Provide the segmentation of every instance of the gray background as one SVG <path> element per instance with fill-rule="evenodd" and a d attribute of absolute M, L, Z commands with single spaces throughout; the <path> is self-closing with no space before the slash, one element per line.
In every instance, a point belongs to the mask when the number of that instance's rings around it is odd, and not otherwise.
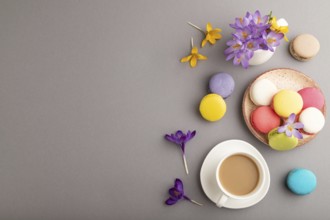
<path fill-rule="evenodd" d="M 329 1 L 234 1 L 230 0 L 198 1 L 110 1 L 46 1 L 40 0 L 20 1 L 0 0 L 0 215 L 0 219 L 81 219 L 279 219 L 329 219 L 330 186 L 328 133 L 329 123 L 313 141 L 298 149 L 280 153 L 272 150 L 252 136 L 244 123 L 241 112 L 242 95 L 246 87 L 257 76 L 270 68 L 287 67 L 297 69 L 307 74 L 317 81 L 328 99 L 329 64 L 330 51 L 329 36 Z M 239 210 L 219 209 L 209 201 L 202 190 L 199 179 L 199 173 L 203 160 L 212 147 L 222 141 L 233 138 L 241 139 L 251 143 L 262 153 L 269 165 L 271 176 L 270 190 L 264 200 L 251 208 Z M 304 63 L 295 60 L 288 54 L 288 43 L 283 42 L 271 60 L 265 64 L 245 70 L 224 60 L 225 43 L 230 37 L 231 30 L 228 25 L 236 17 L 258 9 L 265 15 L 272 9 L 275 16 L 286 18 L 290 26 L 289 38 L 293 39 L 298 33 L 313 33 L 321 42 L 321 51 L 314 60 Z M 227 99 L 228 112 L 220 122 L 208 123 L 201 118 L 198 112 L 199 101 L 207 92 L 207 83 L 210 76 L 219 71 L 231 72 L 237 86 L 231 97 Z M 190 51 L 190 36 L 194 37 L 197 46 L 204 36 L 198 31 L 187 25 L 188 20 L 203 28 L 207 22 L 223 29 L 223 39 L 213 47 L 207 46 L 199 51 L 210 59 L 200 62 L 195 70 L 178 61 Z M 312 169 L 318 177 L 318 187 L 313 194 L 301 197 L 292 194 L 284 187 L 284 179 L 288 171 L 296 166 Z M 197 137 L 187 145 L 187 158 L 190 170 L 189 177 L 184 172 L 179 149 L 163 139 L 163 135 L 178 130 L 197 129 Z M 206 205 L 199 207 L 188 202 L 182 202 L 170 208 L 164 205 L 168 190 L 176 177 L 183 178 L 188 196 Z"/>

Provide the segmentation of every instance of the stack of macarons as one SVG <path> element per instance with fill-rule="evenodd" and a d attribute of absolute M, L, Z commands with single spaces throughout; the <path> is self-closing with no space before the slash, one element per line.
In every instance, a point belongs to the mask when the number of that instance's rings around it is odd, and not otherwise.
<path fill-rule="evenodd" d="M 303 134 L 303 138 L 307 135 L 312 135 L 318 133 L 324 127 L 325 119 L 323 112 L 325 104 L 324 97 L 320 89 L 313 87 L 307 87 L 296 91 L 289 89 L 279 89 L 271 80 L 263 78 L 265 79 L 259 79 L 251 85 L 249 94 L 251 101 L 257 106 L 252 112 L 250 116 L 250 121 L 252 126 L 257 132 L 268 136 L 268 143 L 274 150 L 289 150 L 295 148 L 298 144 L 298 138 L 293 135 L 295 129 Z M 296 128 L 288 126 L 289 132 L 279 132 L 278 128 L 284 125 L 292 113 L 296 114 L 295 120 L 303 124 L 303 128 L 296 129 Z"/>
<path fill-rule="evenodd" d="M 226 103 L 224 99 L 228 98 L 234 90 L 235 84 L 234 80 L 230 74 L 226 73 L 216 73 L 210 78 L 209 83 L 209 87 L 210 93 L 203 97 L 200 103 L 199 108 L 200 113 L 203 118 L 208 121 L 212 122 L 220 120 L 225 115 L 227 107 L 226 108 Z"/>

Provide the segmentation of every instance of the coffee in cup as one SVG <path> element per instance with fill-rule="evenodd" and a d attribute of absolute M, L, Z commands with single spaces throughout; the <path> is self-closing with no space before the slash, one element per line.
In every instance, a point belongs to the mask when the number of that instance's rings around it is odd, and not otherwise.
<path fill-rule="evenodd" d="M 219 187 L 223 194 L 219 199 L 216 206 L 222 207 L 226 202 L 228 198 L 241 199 L 247 199 L 258 193 L 262 187 L 264 183 L 264 170 L 261 165 L 261 162 L 257 158 L 252 155 L 245 153 L 234 153 L 226 156 L 219 162 L 216 173 L 217 182 Z"/>

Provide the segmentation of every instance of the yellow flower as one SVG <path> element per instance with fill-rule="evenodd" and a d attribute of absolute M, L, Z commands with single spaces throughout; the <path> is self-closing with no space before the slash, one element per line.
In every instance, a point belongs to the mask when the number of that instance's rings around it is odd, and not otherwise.
<path fill-rule="evenodd" d="M 183 62 L 187 62 L 190 61 L 190 65 L 193 69 L 197 64 L 197 60 L 207 60 L 207 57 L 203 55 L 198 53 L 198 51 L 197 47 L 193 47 L 191 50 L 191 54 L 187 56 L 182 58 L 181 60 L 182 64 Z"/>
<path fill-rule="evenodd" d="M 283 33 L 284 35 L 285 42 L 286 41 L 288 42 L 289 41 L 286 35 L 284 34 L 288 33 L 289 29 L 288 26 L 279 26 L 277 22 L 276 17 L 272 17 L 270 20 L 271 27 L 270 28 L 271 30 L 276 32 L 279 33 Z"/>
<path fill-rule="evenodd" d="M 222 38 L 222 35 L 220 33 L 222 30 L 219 28 L 217 28 L 213 29 L 211 23 L 207 23 L 206 28 L 204 41 L 203 39 L 201 47 L 202 46 L 203 48 L 206 44 L 208 42 L 213 45 L 217 42 L 215 41 L 218 40 Z"/>

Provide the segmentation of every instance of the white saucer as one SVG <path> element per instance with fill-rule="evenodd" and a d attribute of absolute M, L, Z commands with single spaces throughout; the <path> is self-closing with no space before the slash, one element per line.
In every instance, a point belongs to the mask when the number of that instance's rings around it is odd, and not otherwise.
<path fill-rule="evenodd" d="M 217 201 L 223 193 L 221 191 L 218 187 L 215 176 L 215 173 L 218 163 L 221 159 L 221 158 L 229 153 L 236 152 L 243 152 L 250 153 L 257 157 L 261 162 L 265 169 L 265 182 L 264 186 L 260 191 L 260 192 L 251 198 L 244 200 L 240 200 L 229 198 L 225 204 L 224 207 L 232 209 L 237 209 L 246 208 L 254 205 L 259 202 L 264 198 L 268 191 L 270 184 L 270 175 L 268 167 L 266 162 L 263 157 L 256 148 L 255 148 L 250 144 L 244 141 L 240 140 L 230 140 L 219 143 L 208 153 L 202 165 L 200 173 L 201 184 L 204 191 L 208 198 L 216 204 Z"/>

